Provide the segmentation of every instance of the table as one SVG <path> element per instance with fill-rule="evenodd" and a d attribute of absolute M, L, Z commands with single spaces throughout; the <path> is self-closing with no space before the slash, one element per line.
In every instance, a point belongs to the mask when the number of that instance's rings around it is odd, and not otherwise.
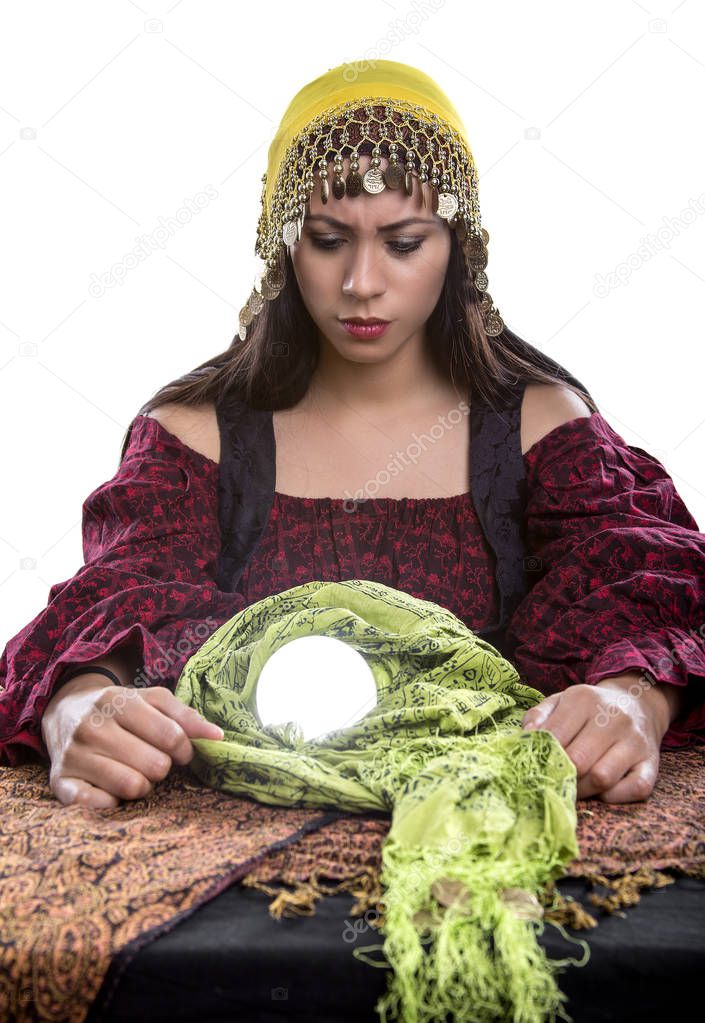
<path fill-rule="evenodd" d="M 269 895 L 235 883 L 139 950 L 129 963 L 119 957 L 113 964 L 86 1023 L 168 1023 L 231 1023 L 271 1023 L 285 1019 L 310 1023 L 380 1023 L 373 1005 L 386 988 L 387 969 L 377 969 L 353 957 L 352 948 L 381 944 L 382 936 L 371 927 L 350 941 L 354 898 L 347 892 L 320 899 L 314 916 L 275 920 L 268 914 Z M 555 885 L 563 894 L 575 897 L 601 922 L 593 930 L 567 932 L 574 939 L 586 939 L 592 951 L 585 967 L 567 966 L 557 982 L 569 999 L 565 1009 L 576 1023 L 646 1023 L 654 1021 L 673 1023 L 702 1016 L 698 1007 L 705 964 L 705 881 L 664 871 L 677 879 L 671 886 L 642 891 L 640 903 L 623 911 L 625 917 L 604 915 L 586 899 L 592 888 L 584 879 L 564 878 Z M 548 925 L 537 940 L 552 958 L 583 959 L 583 948 L 565 940 L 556 928 Z M 104 993 L 117 981 L 106 1008 Z"/>

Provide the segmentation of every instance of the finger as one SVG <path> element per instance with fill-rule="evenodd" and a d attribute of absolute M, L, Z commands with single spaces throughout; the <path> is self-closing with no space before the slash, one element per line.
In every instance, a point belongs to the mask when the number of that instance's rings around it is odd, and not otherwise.
<path fill-rule="evenodd" d="M 79 780 L 102 790 L 117 799 L 131 800 L 145 797 L 153 791 L 153 781 L 133 760 L 128 763 L 123 760 L 125 754 L 120 753 L 115 757 L 105 754 L 95 747 L 98 739 L 94 738 L 90 745 L 75 741 L 65 755 L 62 767 L 63 775 L 73 780 Z M 156 780 L 166 777 L 172 765 L 167 755 L 149 746 L 145 770 L 149 773 L 156 773 L 151 765 L 159 757 L 164 757 L 164 764 Z M 124 737 L 128 734 L 112 724 L 111 729 Z"/>
<path fill-rule="evenodd" d="M 551 697 L 552 704 L 549 711 L 536 720 L 533 727 L 550 731 L 565 749 L 578 737 L 589 720 L 586 716 L 586 708 L 581 705 L 581 701 L 574 699 L 560 699 L 564 694 L 560 693 Z M 538 705 L 535 711 L 538 715 L 542 705 Z"/>
<path fill-rule="evenodd" d="M 224 735 L 222 728 L 213 722 L 208 721 L 194 708 L 186 705 L 164 686 L 156 686 L 142 692 L 149 695 L 149 699 L 156 702 L 160 709 L 171 718 L 180 724 L 185 733 L 192 738 L 222 739 Z"/>
<path fill-rule="evenodd" d="M 522 720 L 522 727 L 530 729 L 542 726 L 544 721 L 552 714 L 556 707 L 558 700 L 559 694 L 553 694 L 547 697 L 526 712 Z"/>
<path fill-rule="evenodd" d="M 65 805 L 79 804 L 98 809 L 118 807 L 119 803 L 118 798 L 98 787 L 93 785 L 81 778 L 62 776 L 56 778 L 51 789 L 58 800 Z"/>
<path fill-rule="evenodd" d="M 659 756 L 657 754 L 639 762 L 616 784 L 599 795 L 600 800 L 611 803 L 618 803 L 648 800 L 654 788 L 658 777 L 659 763 Z"/>
<path fill-rule="evenodd" d="M 91 715 L 88 722 L 83 721 L 76 730 L 73 744 L 66 752 L 62 766 L 67 773 L 85 778 L 122 798 L 139 798 L 151 791 L 151 783 L 164 779 L 171 770 L 173 759 L 166 751 L 142 739 L 127 727 L 123 727 L 124 710 L 120 709 L 113 715 L 106 713 L 94 724 L 95 715 Z M 188 748 L 188 760 L 194 753 L 189 741 L 185 738 Z"/>
<path fill-rule="evenodd" d="M 105 755 L 135 768 L 152 780 L 159 780 L 166 776 L 173 762 L 184 765 L 189 763 L 195 752 L 183 725 L 168 714 L 174 695 L 162 687 L 146 690 L 127 687 L 102 697 L 100 706 L 84 719 L 76 730 L 76 737 L 92 748 L 98 747 Z M 186 726 L 197 731 L 201 727 L 189 719 Z M 106 726 L 113 722 L 117 723 L 122 731 L 118 732 Z M 191 710 L 179 704 L 185 713 Z M 189 715 L 181 713 L 182 720 Z"/>
<path fill-rule="evenodd" d="M 592 756 L 592 764 L 585 770 L 581 770 L 578 775 L 577 798 L 583 799 L 598 795 L 618 783 L 632 767 L 635 761 L 634 749 L 622 740 L 616 740 L 601 753 L 595 751 Z"/>

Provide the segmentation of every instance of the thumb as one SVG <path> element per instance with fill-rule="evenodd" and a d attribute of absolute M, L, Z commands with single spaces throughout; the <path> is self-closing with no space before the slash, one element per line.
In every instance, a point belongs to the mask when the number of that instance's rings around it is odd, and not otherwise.
<path fill-rule="evenodd" d="M 555 694 L 543 700 L 525 714 L 522 720 L 522 727 L 526 729 L 537 728 L 541 726 L 552 712 L 554 710 L 557 698 Z"/>

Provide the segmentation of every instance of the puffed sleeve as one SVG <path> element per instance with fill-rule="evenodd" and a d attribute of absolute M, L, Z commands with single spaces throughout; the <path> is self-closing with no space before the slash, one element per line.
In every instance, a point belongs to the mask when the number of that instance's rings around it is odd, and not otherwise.
<path fill-rule="evenodd" d="M 0 763 L 14 765 L 27 759 L 28 749 L 49 760 L 40 727 L 43 711 L 70 666 L 96 661 L 108 653 L 129 651 L 141 668 L 131 683 L 138 686 L 165 685 L 173 691 L 184 664 L 212 632 L 244 606 L 240 594 L 220 592 L 215 584 L 220 543 L 218 512 L 218 463 L 182 443 L 156 420 L 140 414 L 132 422 L 128 446 L 114 477 L 96 488 L 82 504 L 83 565 L 72 578 L 51 586 L 46 607 L 7 644 L 0 659 Z"/>
<path fill-rule="evenodd" d="M 506 634 L 513 661 L 525 681 L 547 695 L 577 683 L 593 684 L 609 676 L 645 669 L 644 680 L 686 687 L 684 707 L 663 738 L 662 746 L 673 747 L 705 741 L 705 536 L 683 502 L 664 466 L 645 450 L 629 445 L 598 412 L 563 423 L 535 443 L 524 455 L 527 489 L 526 521 L 527 577 L 531 588 L 514 613 Z"/>

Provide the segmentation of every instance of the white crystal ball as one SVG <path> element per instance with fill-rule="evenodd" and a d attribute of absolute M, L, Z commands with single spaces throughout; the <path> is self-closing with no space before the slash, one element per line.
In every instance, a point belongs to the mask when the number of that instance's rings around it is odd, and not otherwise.
<path fill-rule="evenodd" d="M 258 678 L 256 690 L 256 709 L 262 726 L 277 725 L 292 721 L 298 723 L 305 741 L 315 740 L 356 723 L 377 705 L 377 688 L 373 673 L 366 659 L 350 645 L 333 637 L 314 635 L 294 639 L 278 649 L 265 663 Z"/>

